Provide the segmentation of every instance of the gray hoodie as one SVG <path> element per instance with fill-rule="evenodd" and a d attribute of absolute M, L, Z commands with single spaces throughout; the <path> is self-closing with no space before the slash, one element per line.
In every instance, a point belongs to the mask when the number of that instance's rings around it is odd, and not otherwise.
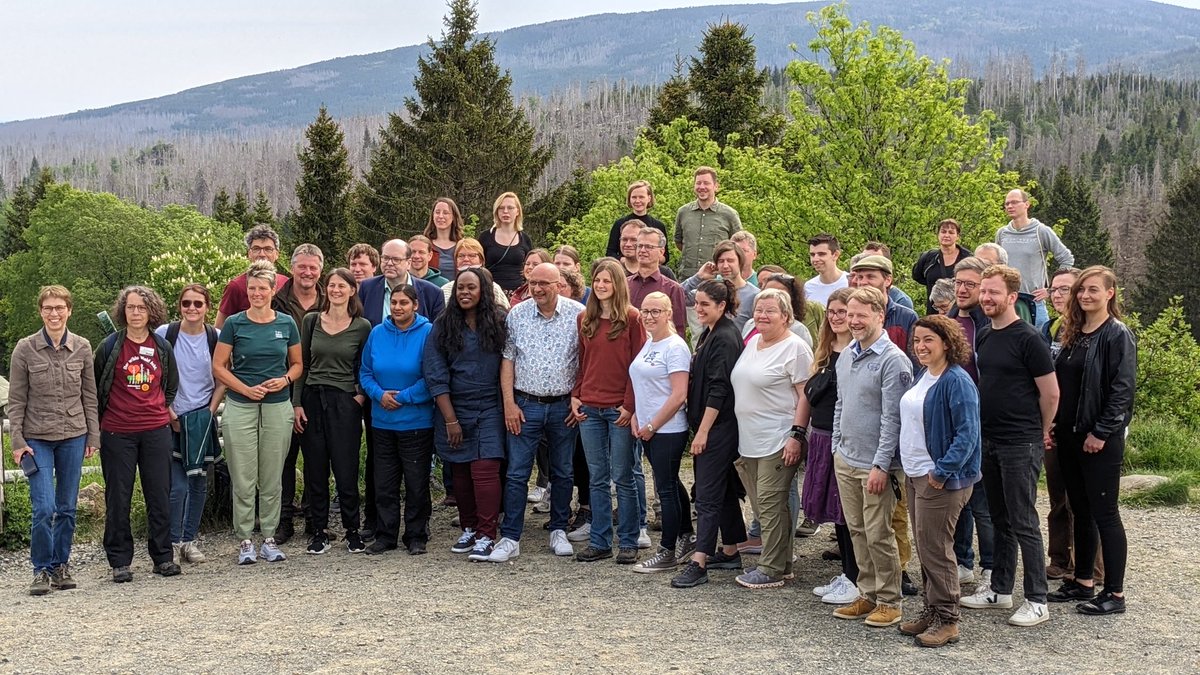
<path fill-rule="evenodd" d="M 1030 223 L 1022 229 L 1016 228 L 1011 221 L 996 232 L 995 242 L 1007 251 L 1010 265 L 1021 273 L 1021 292 L 1031 293 L 1037 288 L 1047 288 L 1049 280 L 1046 261 L 1047 253 L 1052 254 L 1059 265 L 1070 266 L 1074 264 L 1074 256 L 1052 229 L 1036 219 L 1031 219 Z"/>
<path fill-rule="evenodd" d="M 900 399 L 913 382 L 911 361 L 905 353 L 890 340 L 884 331 L 869 348 L 856 355 L 858 342 L 854 342 L 842 352 L 836 364 L 838 395 L 835 406 L 832 439 L 833 449 L 852 467 L 863 469 L 879 466 L 893 470 L 899 467 Z"/>

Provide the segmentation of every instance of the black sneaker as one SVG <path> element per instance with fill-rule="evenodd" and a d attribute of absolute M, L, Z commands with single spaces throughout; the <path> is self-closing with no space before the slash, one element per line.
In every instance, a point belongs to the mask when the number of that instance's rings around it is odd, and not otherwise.
<path fill-rule="evenodd" d="M 376 539 L 366 548 L 365 553 L 368 555 L 379 555 L 397 549 L 397 545 L 393 543 L 389 543 L 378 539 Z"/>
<path fill-rule="evenodd" d="M 620 548 L 615 560 L 616 564 L 626 565 L 636 563 L 638 560 L 638 549 L 634 548 Z"/>
<path fill-rule="evenodd" d="M 360 553 L 365 550 L 365 546 L 361 537 L 357 531 L 350 531 L 345 534 L 345 538 L 347 550 L 351 553 Z"/>
<path fill-rule="evenodd" d="M 283 545 L 293 537 L 295 533 L 294 529 L 294 525 L 291 518 L 282 518 L 277 528 L 274 537 L 276 545 Z"/>
<path fill-rule="evenodd" d="M 1063 581 L 1058 589 L 1047 594 L 1047 601 L 1057 603 L 1073 601 L 1085 601 L 1090 600 L 1096 596 L 1095 587 L 1086 587 L 1071 579 Z"/>
<path fill-rule="evenodd" d="M 691 588 L 708 582 L 708 576 L 705 568 L 700 566 L 697 562 L 691 560 L 680 574 L 676 575 L 671 581 L 671 586 L 675 588 Z"/>
<path fill-rule="evenodd" d="M 133 581 L 133 576 L 132 572 L 128 566 L 112 567 L 112 578 L 115 583 L 125 583 Z"/>
<path fill-rule="evenodd" d="M 330 550 L 331 546 L 327 537 L 323 532 L 312 536 L 307 547 L 306 552 L 312 555 L 320 555 L 325 553 Z M 278 539 L 276 543 L 278 544 Z"/>
<path fill-rule="evenodd" d="M 170 577 L 178 575 L 181 573 L 181 569 L 179 565 L 172 561 L 165 561 L 154 566 L 153 572 L 163 577 Z"/>
<path fill-rule="evenodd" d="M 915 596 L 919 594 L 920 590 L 914 583 L 908 573 L 905 570 L 902 574 L 902 581 L 901 588 L 903 596 Z"/>
<path fill-rule="evenodd" d="M 742 561 L 740 553 L 736 553 L 731 556 L 726 554 L 722 550 L 718 550 L 714 555 L 708 556 L 706 568 L 709 569 L 742 570 Z M 686 571 L 679 576 L 686 574 Z"/>
<path fill-rule="evenodd" d="M 1089 615 L 1106 615 L 1120 613 L 1124 613 L 1126 609 L 1125 599 L 1114 595 L 1106 589 L 1095 597 L 1085 602 L 1076 605 L 1076 608 L 1079 613 Z"/>
<path fill-rule="evenodd" d="M 427 551 L 426 542 L 417 540 L 414 540 L 407 545 L 407 550 L 409 555 L 424 555 Z"/>
<path fill-rule="evenodd" d="M 474 530 L 470 529 L 465 529 L 460 537 L 451 547 L 451 552 L 457 554 L 468 553 L 473 550 L 476 537 Z"/>
<path fill-rule="evenodd" d="M 600 549 L 592 546 L 589 546 L 576 554 L 576 560 L 580 562 L 593 562 L 613 557 L 613 552 L 611 548 Z"/>

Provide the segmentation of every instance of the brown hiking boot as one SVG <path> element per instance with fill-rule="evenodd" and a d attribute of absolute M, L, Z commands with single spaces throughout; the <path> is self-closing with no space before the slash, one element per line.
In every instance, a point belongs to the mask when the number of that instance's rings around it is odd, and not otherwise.
<path fill-rule="evenodd" d="M 876 610 L 876 604 L 862 595 L 851 604 L 834 610 L 833 614 L 836 618 L 843 619 L 858 619 L 866 617 Z"/>
<path fill-rule="evenodd" d="M 902 618 L 902 609 L 898 606 L 894 607 L 889 605 L 879 604 L 875 609 L 864 621 L 865 625 L 873 627 L 884 627 L 893 625 L 899 623 Z"/>
<path fill-rule="evenodd" d="M 951 623 L 935 617 L 928 629 L 914 638 L 915 642 L 918 646 L 934 648 L 959 642 L 960 635 L 957 622 Z"/>
<path fill-rule="evenodd" d="M 927 631 L 933 622 L 934 612 L 930 607 L 924 607 L 921 613 L 917 618 L 901 623 L 898 628 L 899 632 L 908 636 L 916 636 Z"/>

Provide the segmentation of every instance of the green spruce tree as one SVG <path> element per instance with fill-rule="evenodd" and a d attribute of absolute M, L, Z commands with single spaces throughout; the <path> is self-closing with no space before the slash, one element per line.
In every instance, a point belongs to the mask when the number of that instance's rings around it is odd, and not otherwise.
<path fill-rule="evenodd" d="M 247 196 L 242 190 L 238 190 L 235 194 L 234 200 L 231 209 L 231 215 L 232 221 L 242 226 L 243 228 L 248 230 L 252 224 L 252 217 L 249 202 Z"/>
<path fill-rule="evenodd" d="M 1167 201 L 1167 211 L 1146 249 L 1147 271 L 1137 288 L 1135 308 L 1143 314 L 1145 323 L 1165 309 L 1173 297 L 1181 295 L 1184 316 L 1192 328 L 1193 334 L 1200 340 L 1200 277 L 1195 272 L 1196 261 L 1200 255 L 1200 164 L 1186 170 L 1170 191 Z"/>
<path fill-rule="evenodd" d="M 502 191 L 515 191 L 528 206 L 532 192 L 552 155 L 551 148 L 535 146 L 534 130 L 511 96 L 511 77 L 495 63 L 493 41 L 475 36 L 477 20 L 476 4 L 471 0 L 451 0 L 441 41 L 429 40 L 429 54 L 418 59 L 418 75 L 413 79 L 417 97 L 404 101 L 408 120 L 394 113 L 381 133 L 367 173 L 358 190 L 353 219 L 376 239 L 413 234 L 424 229 L 433 200 L 442 195 L 456 200 L 465 217 L 477 216 L 484 227 L 490 226 L 493 201 Z M 526 219 L 525 230 L 537 241 L 543 224 Z"/>
<path fill-rule="evenodd" d="M 302 174 L 296 186 L 298 205 L 290 224 L 290 238 L 296 243 L 312 243 L 321 248 L 328 260 L 338 260 L 342 251 L 354 243 L 353 233 L 348 230 L 348 198 L 352 175 L 344 142 L 344 133 L 322 105 L 315 119 L 306 130 L 307 145 L 299 154 Z"/>
<path fill-rule="evenodd" d="M 660 87 L 654 103 L 648 112 L 646 127 L 644 131 L 647 137 L 657 142 L 661 142 L 660 127 L 667 124 L 680 117 L 695 120 L 696 110 L 692 102 L 692 91 L 685 70 L 685 61 L 677 55 L 673 75 Z"/>
<path fill-rule="evenodd" d="M 262 224 L 273 225 L 275 221 L 274 211 L 267 196 L 264 191 L 259 190 L 256 195 L 253 211 L 251 218 L 253 225 Z"/>
<path fill-rule="evenodd" d="M 1081 177 L 1075 177 L 1066 166 L 1060 166 L 1043 198 L 1037 214 L 1044 223 L 1056 228 L 1061 227 L 1063 243 L 1074 253 L 1076 267 L 1083 268 L 1093 265 L 1113 266 L 1114 260 L 1109 234 L 1101 222 L 1099 208 L 1094 198 L 1092 186 Z"/>
<path fill-rule="evenodd" d="M 211 217 L 215 220 L 222 223 L 231 223 L 235 222 L 229 195 L 226 189 L 222 186 L 217 192 L 213 199 L 212 206 Z"/>
<path fill-rule="evenodd" d="M 778 141 L 785 122 L 782 115 L 768 111 L 762 103 L 764 89 L 769 79 L 769 70 L 758 68 L 753 40 L 747 33 L 745 25 L 729 22 L 708 26 L 699 48 L 700 56 L 692 58 L 689 73 L 689 88 L 699 98 L 694 120 L 709 129 L 711 137 L 723 147 L 728 144 L 730 135 L 738 134 L 738 146 L 771 145 Z"/>
<path fill-rule="evenodd" d="M 27 249 L 28 245 L 24 238 L 24 233 L 28 229 L 33 211 L 44 197 L 49 186 L 55 183 L 53 172 L 48 168 L 38 170 L 37 174 L 32 174 L 19 185 L 5 208 L 3 229 L 0 233 L 0 260 L 14 253 Z"/>

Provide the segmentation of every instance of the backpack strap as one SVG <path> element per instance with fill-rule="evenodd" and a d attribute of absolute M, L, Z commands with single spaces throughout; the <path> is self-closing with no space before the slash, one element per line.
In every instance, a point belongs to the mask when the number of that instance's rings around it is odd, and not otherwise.
<path fill-rule="evenodd" d="M 168 324 L 165 334 L 165 338 L 173 349 L 176 345 L 181 326 L 181 321 L 175 321 Z"/>
<path fill-rule="evenodd" d="M 218 340 L 219 335 L 215 327 L 211 325 L 205 324 L 205 328 L 207 339 L 210 357 L 215 354 L 215 350 Z"/>

